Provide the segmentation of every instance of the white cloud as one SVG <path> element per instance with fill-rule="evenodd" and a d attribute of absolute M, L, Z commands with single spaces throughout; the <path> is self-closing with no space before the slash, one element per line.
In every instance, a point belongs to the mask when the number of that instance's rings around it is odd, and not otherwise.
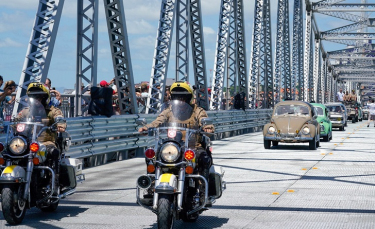
<path fill-rule="evenodd" d="M 213 29 L 210 27 L 203 27 L 203 31 L 205 35 L 209 35 L 216 34 L 218 33 Z"/>
<path fill-rule="evenodd" d="M 0 47 L 8 47 L 6 48 L 13 47 L 19 47 L 23 46 L 23 45 L 15 41 L 10 38 L 5 38 L 4 40 L 0 40 Z"/>

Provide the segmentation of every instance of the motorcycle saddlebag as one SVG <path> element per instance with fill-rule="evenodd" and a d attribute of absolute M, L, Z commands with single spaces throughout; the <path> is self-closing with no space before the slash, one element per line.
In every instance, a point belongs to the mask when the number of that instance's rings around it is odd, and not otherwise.
<path fill-rule="evenodd" d="M 226 183 L 223 181 L 224 171 L 221 166 L 218 166 L 212 165 L 210 169 L 209 180 L 209 196 L 214 196 L 215 200 L 216 199 L 220 198 L 225 188 L 225 185 L 222 184 Z"/>
<path fill-rule="evenodd" d="M 67 164 L 61 164 L 60 170 L 60 174 L 59 181 L 62 186 L 71 188 L 75 188 L 77 184 L 75 172 L 74 166 Z"/>

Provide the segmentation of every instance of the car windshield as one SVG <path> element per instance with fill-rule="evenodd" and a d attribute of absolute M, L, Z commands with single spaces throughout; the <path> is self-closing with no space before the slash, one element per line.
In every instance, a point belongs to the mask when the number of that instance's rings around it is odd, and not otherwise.
<path fill-rule="evenodd" d="M 315 107 L 317 112 L 317 115 L 320 116 L 324 116 L 323 109 L 320 107 Z"/>
<path fill-rule="evenodd" d="M 280 105 L 275 108 L 276 109 L 274 115 L 278 116 L 279 115 L 305 115 L 305 116 L 309 115 L 309 109 L 307 106 L 301 105 L 287 104 L 289 105 Z"/>
<path fill-rule="evenodd" d="M 327 106 L 327 109 L 331 112 L 336 112 L 341 113 L 342 111 L 341 107 L 339 106 Z"/>

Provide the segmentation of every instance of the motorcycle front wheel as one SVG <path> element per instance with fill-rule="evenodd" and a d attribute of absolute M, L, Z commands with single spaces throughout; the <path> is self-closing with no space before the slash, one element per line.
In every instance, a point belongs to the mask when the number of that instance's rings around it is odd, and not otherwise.
<path fill-rule="evenodd" d="M 172 198 L 174 196 L 160 194 L 159 196 L 157 212 L 157 218 L 158 228 L 161 229 L 169 229 L 173 228 L 174 220 L 174 210 Z"/>
<path fill-rule="evenodd" d="M 23 190 L 23 185 L 19 185 L 21 186 L 4 186 L 4 187 L 1 193 L 2 195 L 2 209 L 4 217 L 7 222 L 12 225 L 20 224 L 23 220 L 25 216 L 26 210 L 26 200 L 22 200 L 20 197 L 22 196 Z"/>

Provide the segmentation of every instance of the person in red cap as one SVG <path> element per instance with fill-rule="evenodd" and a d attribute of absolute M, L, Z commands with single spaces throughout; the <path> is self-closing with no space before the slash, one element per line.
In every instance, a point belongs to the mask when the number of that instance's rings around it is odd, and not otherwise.
<path fill-rule="evenodd" d="M 100 87 L 107 87 L 110 85 L 106 82 L 108 81 L 102 80 L 100 83 Z"/>

